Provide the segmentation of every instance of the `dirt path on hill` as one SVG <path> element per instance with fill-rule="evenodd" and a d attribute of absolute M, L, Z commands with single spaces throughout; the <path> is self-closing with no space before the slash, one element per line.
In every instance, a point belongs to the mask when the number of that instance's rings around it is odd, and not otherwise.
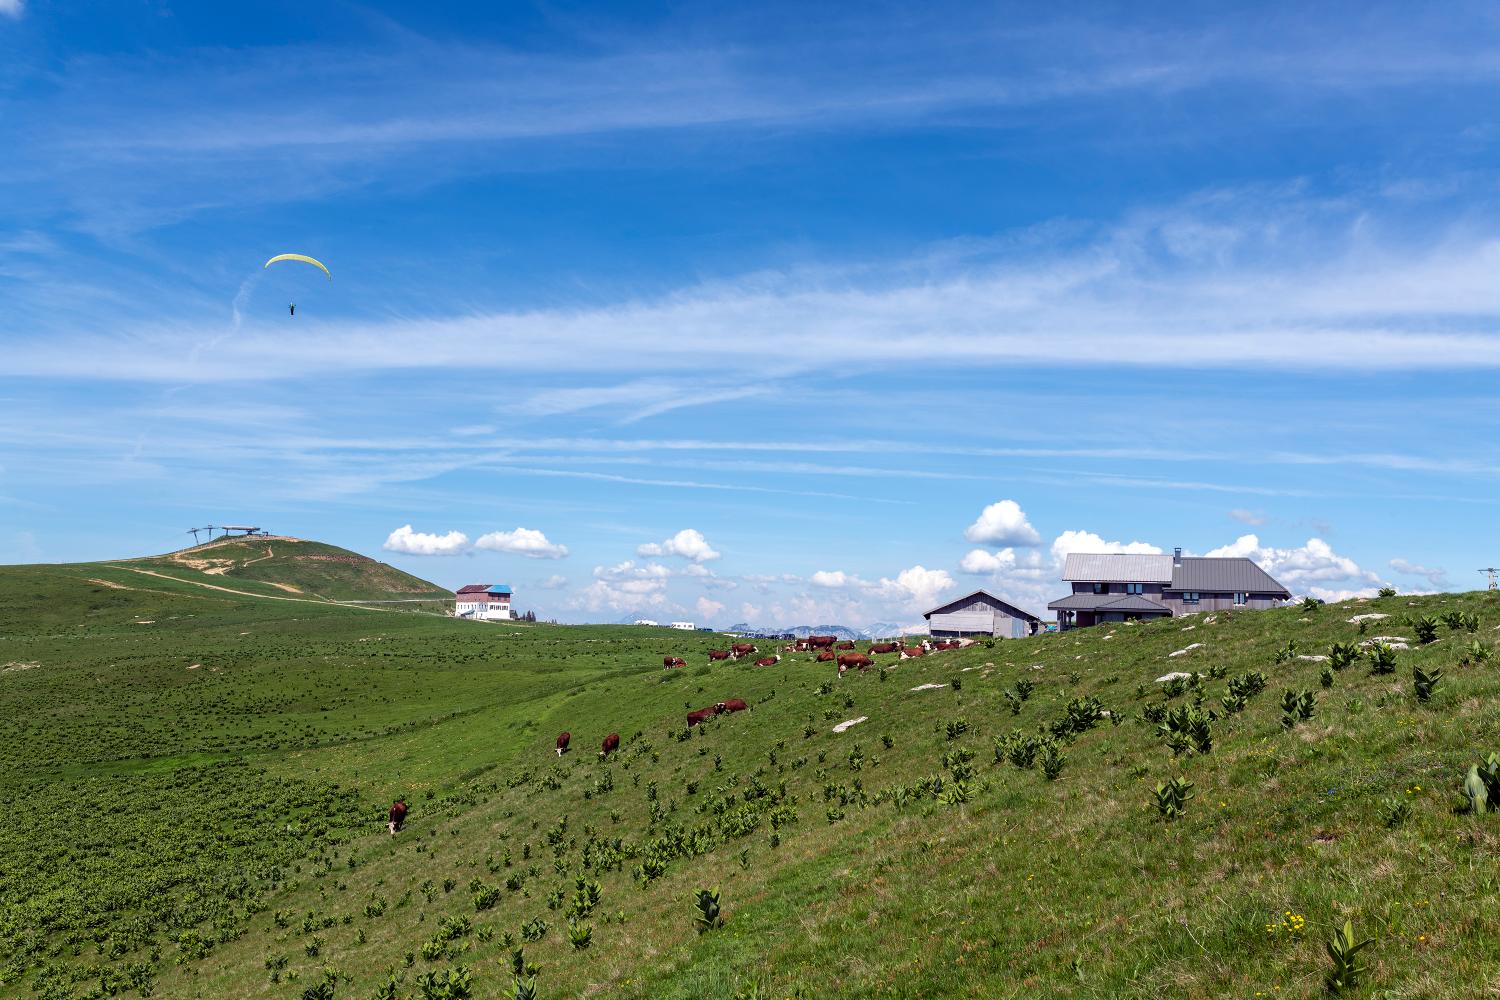
<path fill-rule="evenodd" d="M 157 572 L 133 567 L 120 566 L 116 568 L 157 578 L 236 595 L 269 600 L 314 604 L 325 606 L 336 604 L 340 606 L 354 606 L 361 610 L 380 611 L 387 611 L 388 609 L 376 607 L 365 607 L 357 605 L 345 605 L 335 602 L 314 599 L 262 594 L 178 578 Z"/>

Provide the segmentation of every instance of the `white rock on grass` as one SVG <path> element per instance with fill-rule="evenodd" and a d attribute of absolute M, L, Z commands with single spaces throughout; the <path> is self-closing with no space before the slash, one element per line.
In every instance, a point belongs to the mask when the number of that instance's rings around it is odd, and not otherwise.
<path fill-rule="evenodd" d="M 1346 620 L 1348 623 L 1355 624 L 1365 621 L 1371 621 L 1382 620 L 1391 616 L 1383 613 L 1367 613 L 1353 616 Z"/>
<path fill-rule="evenodd" d="M 1193 643 L 1182 649 L 1168 654 L 1169 657 L 1175 657 L 1183 655 L 1195 649 L 1203 647 L 1203 643 Z"/>
<path fill-rule="evenodd" d="M 1163 683 L 1178 680 L 1189 680 L 1194 675 L 1190 673 L 1179 671 L 1173 671 L 1155 679 L 1155 683 Z"/>
<path fill-rule="evenodd" d="M 932 683 L 928 684 L 922 684 L 909 690 L 915 692 L 933 689 L 941 689 L 949 686 L 945 684 L 941 684 Z"/>
<path fill-rule="evenodd" d="M 867 721 L 868 716 L 863 716 L 858 718 L 845 721 L 836 725 L 831 729 L 835 733 L 842 733 L 854 726 Z"/>
<path fill-rule="evenodd" d="M 1181 631 L 1188 631 L 1195 630 L 1197 626 L 1195 625 L 1190 625 L 1182 628 Z"/>
<path fill-rule="evenodd" d="M 1301 661 L 1318 662 L 1323 662 L 1329 659 L 1326 655 L 1318 655 L 1300 654 L 1295 658 Z"/>

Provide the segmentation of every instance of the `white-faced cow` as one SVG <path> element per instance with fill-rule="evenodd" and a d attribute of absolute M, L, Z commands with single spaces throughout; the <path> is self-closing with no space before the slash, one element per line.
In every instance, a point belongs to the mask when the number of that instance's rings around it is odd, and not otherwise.
<path fill-rule="evenodd" d="M 740 699 L 730 699 L 719 703 L 715 706 L 721 714 L 725 712 L 730 713 L 744 711 L 749 708 L 748 704 L 744 701 Z"/>
<path fill-rule="evenodd" d="M 710 661 L 724 661 L 731 658 L 731 653 L 727 650 L 719 650 L 711 649 L 706 652 Z"/>
<path fill-rule="evenodd" d="M 668 656 L 663 659 L 664 669 L 680 668 L 686 666 L 685 660 L 680 657 Z"/>
<path fill-rule="evenodd" d="M 911 647 L 903 647 L 900 652 L 900 659 L 904 660 L 923 656 L 926 651 L 922 646 L 915 646 Z"/>
<path fill-rule="evenodd" d="M 731 654 L 736 659 L 748 655 L 753 655 L 759 651 L 755 645 L 747 643 L 741 644 L 733 644 L 731 647 Z"/>
<path fill-rule="evenodd" d="M 571 738 L 569 732 L 564 731 L 560 733 L 556 740 L 555 748 L 557 756 L 560 757 L 567 752 Z"/>
<path fill-rule="evenodd" d="M 604 759 L 611 753 L 617 750 L 620 744 L 620 738 L 618 733 L 610 733 L 603 741 L 599 755 L 600 759 Z"/>
<path fill-rule="evenodd" d="M 773 656 L 764 657 L 754 661 L 754 666 L 770 666 L 779 663 L 781 656 L 778 654 Z"/>

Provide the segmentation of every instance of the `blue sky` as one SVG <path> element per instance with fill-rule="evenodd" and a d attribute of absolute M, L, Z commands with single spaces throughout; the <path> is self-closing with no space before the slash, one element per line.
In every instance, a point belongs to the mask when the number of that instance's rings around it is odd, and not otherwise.
<path fill-rule="evenodd" d="M 0 289 L 0 561 L 69 561 L 166 551 L 194 524 L 247 522 L 352 547 L 444 584 L 510 581 L 521 605 L 566 620 L 614 620 L 627 613 L 725 623 L 909 622 L 941 598 L 984 586 L 1042 612 L 1066 551 L 1131 544 L 1253 554 L 1298 594 L 1476 587 L 1495 559 L 1500 375 L 1500 16 L 1488 5 L 1216 5 L 1161 12 L 1119 5 L 448 5 L 440 12 L 351 4 L 0 3 Z M 327 260 L 334 282 L 307 267 L 260 264 L 286 250 Z"/>

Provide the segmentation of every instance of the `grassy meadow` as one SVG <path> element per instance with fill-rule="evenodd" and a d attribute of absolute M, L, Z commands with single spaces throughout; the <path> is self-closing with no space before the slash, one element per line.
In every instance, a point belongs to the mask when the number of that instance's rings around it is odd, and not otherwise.
<path fill-rule="evenodd" d="M 1499 746 L 1500 602 L 1485 593 L 1392 598 L 1114 626 L 972 646 L 842 677 L 798 654 L 772 667 L 705 662 L 715 637 L 642 628 L 500 625 L 220 592 L 107 564 L 0 568 L 0 957 L 0 993 L 19 996 L 298 997 L 612 997 L 1306 997 L 1328 995 L 1326 939 L 1347 920 L 1368 944 L 1353 997 L 1469 997 L 1500 977 L 1499 817 L 1459 813 L 1465 771 Z M 752 708 L 686 730 L 684 710 L 740 697 Z M 389 837 L 383 811 L 397 792 L 413 805 L 406 831 Z M 1381 636 L 1408 639 L 1393 661 L 1346 648 Z M 718 890 L 722 922 L 694 923 L 701 889 Z M 559 759 L 551 750 L 558 731 L 571 731 L 574 751 Z M 611 730 L 623 746 L 605 762 L 594 751 Z M 1162 783 L 1191 782 L 1178 811 Z M 687 669 L 662 671 L 665 654 L 687 657 Z M 1171 670 L 1194 675 L 1171 685 L 1153 681 Z"/>

